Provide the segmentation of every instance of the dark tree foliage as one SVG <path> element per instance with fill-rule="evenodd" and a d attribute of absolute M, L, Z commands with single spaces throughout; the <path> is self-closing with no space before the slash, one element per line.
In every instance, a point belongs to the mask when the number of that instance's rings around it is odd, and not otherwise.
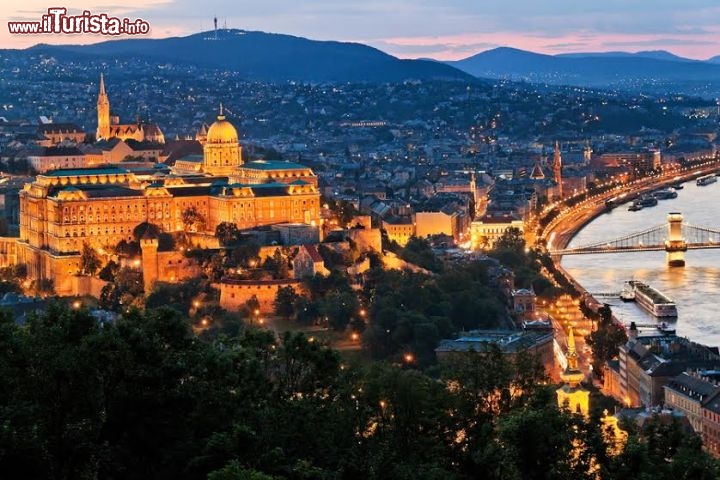
<path fill-rule="evenodd" d="M 215 233 L 215 237 L 219 239 L 221 246 L 234 246 L 240 243 L 241 235 L 240 231 L 235 223 L 229 222 L 222 222 L 217 225 Z"/>
<path fill-rule="evenodd" d="M 432 272 L 440 272 L 443 268 L 442 262 L 437 257 L 432 250 L 430 243 L 425 239 L 415 237 L 411 237 L 405 247 L 400 250 L 399 255 L 403 260 L 421 267 Z"/>
<path fill-rule="evenodd" d="M 609 305 L 605 305 L 597 310 L 599 318 L 596 328 L 586 337 L 586 341 L 593 351 L 593 370 L 597 376 L 602 377 L 605 364 L 617 356 L 621 345 L 627 342 L 628 338 L 624 327 L 612 321 L 612 313 Z"/>
<path fill-rule="evenodd" d="M 82 247 L 81 258 L 81 273 L 85 275 L 94 275 L 102 265 L 102 261 L 96 250 L 86 242 L 84 242 Z"/>
<path fill-rule="evenodd" d="M 422 365 L 434 362 L 434 350 L 442 338 L 450 338 L 456 331 L 497 327 L 503 316 L 503 308 L 499 301 L 497 288 L 488 280 L 486 267 L 477 261 L 463 264 L 450 264 L 442 274 L 433 276 L 409 271 L 385 270 L 381 268 L 372 269 L 367 273 L 362 294 L 363 304 L 368 305 L 369 323 L 363 337 L 363 348 L 375 359 L 391 358 L 409 350 L 415 353 Z"/>
<path fill-rule="evenodd" d="M 143 301 L 144 287 L 142 273 L 140 270 L 127 267 L 120 268 L 112 281 L 103 287 L 98 304 L 103 308 L 115 311 L 126 311 L 131 308 L 143 306 Z"/>
<path fill-rule="evenodd" d="M 352 203 L 345 200 L 340 200 L 328 199 L 326 202 L 330 210 L 338 221 L 339 226 L 344 228 L 346 226 L 351 222 L 353 218 L 359 214 L 358 211 Z"/>
<path fill-rule="evenodd" d="M 158 308 L 164 306 L 172 308 L 187 316 L 191 308 L 201 304 L 202 307 L 206 307 L 208 303 L 215 302 L 219 299 L 219 292 L 210 285 L 206 280 L 198 278 L 193 278 L 179 283 L 174 283 L 156 282 L 152 290 L 145 300 L 145 304 L 146 308 Z"/>
<path fill-rule="evenodd" d="M 120 267 L 115 261 L 111 260 L 98 272 L 98 277 L 103 280 L 108 282 L 112 282 L 120 268 Z"/>
<path fill-rule="evenodd" d="M 111 323 L 101 324 L 86 311 L 52 303 L 45 311 L 31 315 L 23 325 L 17 324 L 8 312 L 0 311 L 0 469 L 3 479 L 97 480 L 122 479 L 224 480 L 317 479 L 562 479 L 718 479 L 718 462 L 702 451 L 698 438 L 685 435 L 677 425 L 649 422 L 641 429 L 631 429 L 627 446 L 615 457 L 609 456 L 596 422 L 556 408 L 552 389 L 545 388 L 543 371 L 534 358 L 521 352 L 510 362 L 499 349 L 457 354 L 433 378 L 418 370 L 377 363 L 362 368 L 343 364 L 337 353 L 300 333 L 277 336 L 268 330 L 243 329 L 233 336 L 195 337 L 186 318 L 173 309 L 163 308 L 142 313 L 134 310 Z"/>
<path fill-rule="evenodd" d="M 299 297 L 295 290 L 292 286 L 279 287 L 274 304 L 276 314 L 285 318 L 285 319 L 289 319 L 295 314 L 295 305 Z"/>

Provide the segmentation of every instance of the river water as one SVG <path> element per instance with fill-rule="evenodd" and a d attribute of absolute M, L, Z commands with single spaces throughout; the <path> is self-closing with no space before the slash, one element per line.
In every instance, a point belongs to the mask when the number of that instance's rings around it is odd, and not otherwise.
<path fill-rule="evenodd" d="M 561 264 L 578 282 L 590 292 L 620 292 L 625 281 L 634 279 L 644 281 L 667 295 L 677 303 L 678 314 L 677 321 L 667 323 L 676 329 L 678 335 L 709 346 L 720 346 L 720 249 L 686 251 L 686 267 L 670 267 L 666 265 L 665 251 L 564 256 Z M 675 199 L 660 200 L 657 206 L 634 212 L 627 211 L 628 205 L 621 205 L 610 212 L 596 218 L 579 232 L 570 243 L 569 248 L 617 238 L 665 223 L 668 212 L 682 212 L 685 223 L 720 230 L 720 216 L 714 216 L 720 203 L 720 182 L 698 187 L 693 181 L 685 183 Z M 648 329 L 657 324 L 657 319 L 633 303 L 624 303 L 617 298 L 597 298 L 600 302 L 610 303 L 617 319 L 628 325 L 632 321 Z"/>

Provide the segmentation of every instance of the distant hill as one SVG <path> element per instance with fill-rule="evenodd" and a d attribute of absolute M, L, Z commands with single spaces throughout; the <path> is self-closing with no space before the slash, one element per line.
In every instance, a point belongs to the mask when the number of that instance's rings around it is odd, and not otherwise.
<path fill-rule="evenodd" d="M 273 81 L 344 82 L 396 82 L 411 79 L 427 80 L 438 79 L 472 80 L 471 76 L 443 63 L 420 60 L 402 60 L 365 45 L 330 41 L 318 41 L 287 35 L 237 30 L 221 30 L 217 40 L 212 32 L 206 32 L 188 36 L 162 39 L 126 39 L 109 41 L 88 45 L 38 45 L 25 50 L 32 53 L 46 53 L 64 58 L 88 56 L 107 58 L 142 57 L 177 63 L 195 64 L 202 67 L 230 69 L 239 72 L 251 80 Z"/>
<path fill-rule="evenodd" d="M 634 53 L 620 52 L 564 54 L 560 55 L 547 55 L 506 47 L 502 47 L 483 52 L 461 60 L 446 63 L 478 77 L 499 78 L 547 83 L 603 87 L 635 87 L 643 85 L 657 86 L 662 85 L 664 89 L 680 91 L 691 89 L 687 85 L 712 84 L 720 89 L 720 57 L 706 61 L 691 60 L 663 51 L 651 51 Z"/>
<path fill-rule="evenodd" d="M 651 51 L 627 52 L 620 51 L 602 52 L 583 52 L 559 54 L 555 55 L 557 57 L 574 58 L 597 57 L 625 57 L 648 58 L 652 58 L 660 60 L 676 61 L 681 62 L 698 62 L 695 60 L 679 56 L 664 50 L 653 50 Z"/>

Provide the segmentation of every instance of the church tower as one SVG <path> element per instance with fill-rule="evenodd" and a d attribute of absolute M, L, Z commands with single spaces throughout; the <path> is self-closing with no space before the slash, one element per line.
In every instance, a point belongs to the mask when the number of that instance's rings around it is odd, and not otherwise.
<path fill-rule="evenodd" d="M 556 390 L 558 404 L 560 408 L 564 408 L 566 401 L 570 411 L 587 417 L 589 413 L 589 392 L 579 385 L 584 378 L 584 374 L 579 370 L 578 365 L 574 334 L 572 326 L 570 325 L 567 339 L 568 343 L 567 350 L 567 367 L 561 374 L 564 385 Z"/>
<path fill-rule="evenodd" d="M 470 185 L 470 189 L 474 204 L 477 205 L 478 201 L 478 194 L 475 171 L 474 170 L 471 172 Z"/>
<path fill-rule="evenodd" d="M 97 103 L 97 116 L 98 122 L 96 134 L 96 140 L 105 140 L 110 138 L 110 106 L 108 97 L 106 93 L 103 74 L 101 72 L 100 77 L 100 85 Z"/>
<path fill-rule="evenodd" d="M 583 162 L 585 166 L 589 165 L 592 159 L 592 155 L 593 151 L 588 140 L 586 140 L 583 151 Z"/>
<path fill-rule="evenodd" d="M 559 199 L 563 199 L 562 173 L 562 162 L 559 143 L 557 140 L 555 143 L 554 158 L 552 167 L 553 171 L 554 180 L 557 185 L 557 193 L 556 197 Z"/>
<path fill-rule="evenodd" d="M 223 176 L 232 174 L 242 164 L 241 155 L 241 148 L 239 144 L 237 129 L 226 119 L 223 113 L 223 107 L 220 103 L 220 110 L 216 121 L 209 127 L 203 148 L 204 152 L 204 160 L 203 171 L 207 174 L 215 176 Z"/>

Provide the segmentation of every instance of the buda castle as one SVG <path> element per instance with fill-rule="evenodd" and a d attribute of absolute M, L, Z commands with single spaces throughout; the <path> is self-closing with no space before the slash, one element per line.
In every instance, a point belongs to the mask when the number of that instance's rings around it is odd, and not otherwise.
<path fill-rule="evenodd" d="M 55 170 L 39 175 L 20 192 L 20 236 L 14 249 L 4 245 L 5 263 L 27 264 L 30 279 L 52 278 L 58 295 L 75 294 L 72 278 L 80 273 L 82 245 L 87 244 L 101 252 L 110 252 L 122 241 L 134 241 L 133 229 L 146 222 L 155 225 L 165 232 L 170 233 L 190 230 L 183 220 L 183 215 L 191 209 L 195 218 L 202 219 L 191 227 L 193 235 L 211 237 L 221 222 L 232 222 L 240 229 L 286 223 L 319 224 L 320 200 L 316 176 L 312 170 L 297 163 L 260 160 L 243 163 L 237 129 L 225 118 L 221 105 L 219 115 L 207 131 L 202 155 L 191 155 L 178 159 L 170 170 L 163 168 L 136 170 L 121 167 L 123 163 L 93 168 Z M 123 126 L 106 123 L 108 108 L 104 82 L 101 78 L 98 106 L 98 138 L 124 134 Z"/>

